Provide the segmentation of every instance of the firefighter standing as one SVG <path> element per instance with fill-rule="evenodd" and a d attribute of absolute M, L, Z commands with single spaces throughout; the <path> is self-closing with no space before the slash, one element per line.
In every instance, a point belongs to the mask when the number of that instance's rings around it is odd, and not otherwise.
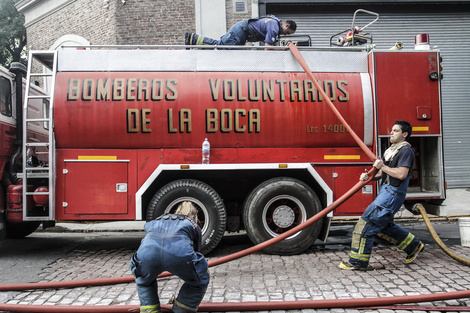
<path fill-rule="evenodd" d="M 284 22 L 274 16 L 256 19 L 246 19 L 239 22 L 232 26 L 229 31 L 218 40 L 216 40 L 196 34 L 187 32 L 185 35 L 185 45 L 245 45 L 246 41 L 251 42 L 264 41 L 266 46 L 273 46 L 280 35 L 292 35 L 296 30 L 296 24 L 293 20 L 288 20 Z"/>
<path fill-rule="evenodd" d="M 201 230 L 197 224 L 197 210 L 192 203 L 186 201 L 181 204 L 174 214 L 165 214 L 145 224 L 144 228 L 147 233 L 136 253 L 132 256 L 130 264 L 131 271 L 135 278 L 140 301 L 140 313 L 153 313 L 160 312 L 160 305 L 156 277 L 164 271 L 168 271 L 185 281 L 173 303 L 172 312 L 196 312 L 206 291 L 209 281 L 208 264 L 206 259 L 199 251 L 201 244 Z"/>
<path fill-rule="evenodd" d="M 407 254 L 405 259 L 406 263 L 411 263 L 425 246 L 412 234 L 394 223 L 392 219 L 404 202 L 410 178 L 410 174 L 414 159 L 414 153 L 408 141 L 412 131 L 411 125 L 405 121 L 395 121 L 391 133 L 390 143 L 391 147 L 384 152 L 383 160 L 376 160 L 373 166 L 379 170 L 374 179 L 382 178 L 384 182 L 376 199 L 370 204 L 357 223 L 353 233 L 349 262 L 341 262 L 339 268 L 346 269 L 367 270 L 370 258 L 375 235 L 387 240 L 396 245 Z M 359 179 L 365 181 L 370 178 L 364 172 Z"/>

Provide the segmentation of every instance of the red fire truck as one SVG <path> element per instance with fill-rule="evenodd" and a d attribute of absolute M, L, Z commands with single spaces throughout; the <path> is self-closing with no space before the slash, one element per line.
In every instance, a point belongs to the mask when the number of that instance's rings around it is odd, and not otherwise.
<path fill-rule="evenodd" d="M 27 235 L 42 223 L 47 227 L 58 221 L 152 220 L 165 212 L 172 212 L 181 201 L 192 201 L 199 209 L 199 222 L 203 232 L 203 250 L 207 253 L 217 246 L 225 232 L 245 230 L 255 244 L 279 235 L 310 218 L 335 200 L 356 183 L 361 173 L 372 164 L 331 110 L 289 50 L 266 51 L 254 48 L 204 49 L 166 47 L 89 47 L 85 49 L 65 48 L 55 51 L 31 51 L 22 120 L 22 159 L 4 159 L 2 163 L 6 200 L 2 209 L 7 230 L 14 236 Z M 396 119 L 408 120 L 414 126 L 411 142 L 416 154 L 407 201 L 442 201 L 445 197 L 442 142 L 440 79 L 440 53 L 436 50 L 370 50 L 359 47 L 325 48 L 299 47 L 302 55 L 327 95 L 354 131 L 375 154 L 379 155 L 387 148 L 391 129 Z M 326 239 L 332 216 L 359 216 L 376 195 L 376 184 L 370 183 L 324 219 L 267 249 L 269 253 L 293 254 L 305 251 L 316 239 Z M 202 164 L 201 143 L 207 138 L 210 143 L 210 163 Z M 49 92 L 44 95 L 34 95 L 31 82 L 39 80 Z M 20 177 L 22 182 L 5 179 L 12 176 Z M 8 149 L 5 155 L 12 155 L 11 140 Z M 34 130 L 40 124 L 41 132 Z"/>

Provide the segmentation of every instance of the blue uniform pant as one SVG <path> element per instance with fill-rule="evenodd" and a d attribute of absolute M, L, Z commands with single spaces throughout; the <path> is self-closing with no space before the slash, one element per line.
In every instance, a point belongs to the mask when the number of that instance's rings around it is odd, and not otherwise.
<path fill-rule="evenodd" d="M 248 19 L 239 22 L 232 26 L 226 34 L 222 36 L 219 40 L 215 40 L 210 38 L 201 36 L 196 34 L 193 35 L 193 40 L 192 44 L 201 45 L 244 45 L 247 40 L 247 35 Z"/>
<path fill-rule="evenodd" d="M 398 225 L 394 224 L 393 219 L 394 216 L 403 203 L 405 198 L 406 192 L 390 185 L 383 185 L 376 199 L 366 210 L 357 223 L 353 233 L 349 262 L 356 267 L 367 268 L 371 256 L 374 240 L 376 235 L 396 245 L 407 254 L 411 254 L 418 245 L 420 241 L 412 234 Z"/>
<path fill-rule="evenodd" d="M 184 244 L 178 244 L 178 240 L 172 238 L 168 241 L 172 244 L 165 244 L 162 238 L 162 246 L 156 241 L 143 241 L 136 254 L 133 255 L 130 264 L 131 271 L 135 278 L 142 311 L 142 309 L 159 307 L 158 287 L 156 277 L 164 271 L 168 271 L 182 279 L 184 282 L 174 302 L 172 310 L 174 312 L 183 313 L 196 312 L 205 294 L 209 281 L 208 264 L 203 255 L 190 249 L 186 250 Z M 188 240 L 182 237 L 180 240 Z M 147 312 L 158 312 L 150 310 Z"/>

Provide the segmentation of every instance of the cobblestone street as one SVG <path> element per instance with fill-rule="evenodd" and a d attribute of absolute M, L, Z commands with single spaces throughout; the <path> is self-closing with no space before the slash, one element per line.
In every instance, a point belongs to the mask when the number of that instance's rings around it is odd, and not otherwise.
<path fill-rule="evenodd" d="M 459 263 L 446 255 L 436 244 L 426 244 L 426 248 L 412 264 L 405 264 L 403 252 L 389 245 L 379 244 L 375 246 L 371 264 L 374 269 L 366 272 L 340 270 L 337 265 L 348 256 L 349 248 L 346 244 L 315 244 L 307 253 L 291 256 L 280 256 L 257 253 L 211 268 L 211 280 L 203 302 L 293 301 L 297 300 L 344 299 L 414 295 L 466 290 L 470 289 L 470 277 L 468 267 Z M 85 249 L 74 249 L 64 258 L 59 259 L 43 269 L 39 280 L 43 282 L 104 278 L 130 275 L 129 261 L 134 249 L 119 249 L 90 251 Z M 0 293 L 2 302 L 13 304 L 58 305 L 139 305 L 138 297 L 134 282 L 120 285 L 54 290 L 43 290 Z M 227 241 L 208 256 L 209 260 L 247 248 L 251 245 L 245 236 L 236 236 Z M 159 292 L 162 304 L 167 303 L 180 286 L 182 281 L 175 277 L 159 279 Z M 419 303 L 423 306 L 470 306 L 469 298 L 429 303 Z M 470 248 L 458 245 L 449 246 L 453 252 L 465 258 L 470 258 Z M 334 309 L 335 312 L 352 312 L 357 311 L 352 309 Z M 301 312 L 292 310 L 288 312 Z"/>

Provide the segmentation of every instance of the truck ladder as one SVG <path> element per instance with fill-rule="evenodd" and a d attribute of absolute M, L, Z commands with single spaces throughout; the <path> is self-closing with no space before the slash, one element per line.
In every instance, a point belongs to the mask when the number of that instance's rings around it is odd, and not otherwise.
<path fill-rule="evenodd" d="M 53 102 L 55 79 L 57 68 L 57 51 L 31 51 L 29 55 L 24 102 L 23 107 L 23 138 L 22 142 L 23 174 L 23 221 L 50 221 L 55 219 L 55 174 L 56 170 L 55 161 L 55 144 L 53 120 Z M 38 95 L 34 93 L 32 86 L 33 80 L 38 78 L 50 82 L 49 89 L 46 94 Z M 35 150 L 37 155 L 47 155 L 47 165 L 34 167 L 29 159 L 28 150 Z M 48 206 L 40 207 L 35 206 L 33 202 L 33 195 L 48 196 Z M 34 186 L 47 186 L 48 191 L 38 192 L 34 192 Z M 42 116 L 30 116 L 38 112 L 38 101 L 42 102 L 39 108 L 39 112 L 43 112 Z M 48 67 L 47 72 L 42 66 L 38 66 L 38 62 Z M 39 134 L 38 130 L 43 130 Z M 36 107 L 32 106 L 34 102 Z"/>

